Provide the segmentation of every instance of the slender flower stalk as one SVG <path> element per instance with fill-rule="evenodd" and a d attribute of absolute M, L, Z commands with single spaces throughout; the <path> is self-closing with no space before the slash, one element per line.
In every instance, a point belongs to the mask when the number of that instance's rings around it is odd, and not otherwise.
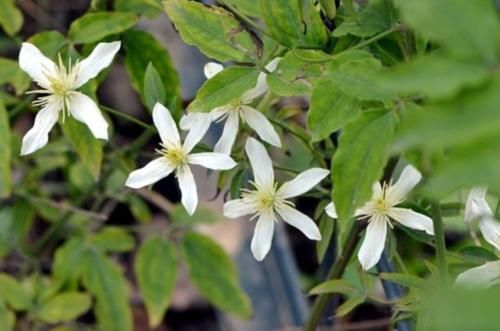
<path fill-rule="evenodd" d="M 200 153 L 191 153 L 192 150 L 204 136 L 208 129 L 208 123 L 198 121 L 182 143 L 176 124 L 167 108 L 157 102 L 153 110 L 153 121 L 159 133 L 161 139 L 160 148 L 156 150 L 160 157 L 152 161 L 143 167 L 130 173 L 125 185 L 135 189 L 144 187 L 154 183 L 174 172 L 176 173 L 182 195 L 181 201 L 187 212 L 191 215 L 195 212 L 198 202 L 198 197 L 196 184 L 189 165 L 199 165 L 210 169 L 219 170 L 227 170 L 236 166 L 236 162 L 225 154 L 208 152 Z"/>
<path fill-rule="evenodd" d="M 268 89 L 266 81 L 267 74 L 263 72 L 259 74 L 255 87 L 245 92 L 241 98 L 231 104 L 216 108 L 209 113 L 191 113 L 185 116 L 181 120 L 180 125 L 183 130 L 191 130 L 195 121 L 206 121 L 210 122 L 226 120 L 222 134 L 215 146 L 214 151 L 229 155 L 230 154 L 238 133 L 240 119 L 248 124 L 257 134 L 261 139 L 276 147 L 281 147 L 281 141 L 279 136 L 269 120 L 262 113 L 250 106 L 254 99 L 264 94 Z M 204 72 L 208 80 L 223 70 L 223 66 L 217 63 L 210 62 L 205 65 Z M 266 70 L 270 72 L 275 70 L 281 58 L 276 58 L 266 65 Z"/>
<path fill-rule="evenodd" d="M 34 101 L 34 105 L 42 107 L 37 115 L 33 126 L 22 139 L 21 155 L 31 154 L 45 146 L 48 142 L 48 134 L 58 120 L 61 112 L 64 122 L 66 116 L 71 116 L 85 124 L 96 138 L 108 140 L 108 124 L 102 115 L 97 105 L 90 97 L 77 91 L 83 84 L 96 77 L 104 68 L 109 66 L 120 47 L 120 41 L 109 43 L 99 43 L 87 58 L 73 63 L 69 62 L 66 68 L 60 56 L 57 64 L 42 54 L 37 47 L 29 43 L 23 43 L 19 56 L 19 65 L 41 88 L 27 93 L 44 94 Z"/>
<path fill-rule="evenodd" d="M 396 184 L 384 183 L 383 186 L 378 182 L 373 185 L 373 194 L 371 200 L 366 203 L 362 208 L 356 210 L 355 215 L 359 219 L 368 219 L 368 224 L 363 242 L 358 253 L 358 259 L 365 271 L 372 268 L 379 260 L 383 251 L 387 234 L 387 226 L 393 228 L 392 220 L 412 229 L 424 231 L 432 236 L 434 233 L 432 220 L 427 216 L 406 208 L 395 207 L 404 201 L 409 193 L 421 180 L 421 174 L 413 166 L 409 165 L 404 168 Z M 335 207 L 332 201 L 325 209 L 328 215 L 333 218 L 338 218 Z"/>
<path fill-rule="evenodd" d="M 300 195 L 310 190 L 328 175 L 330 171 L 319 168 L 314 168 L 306 170 L 293 179 L 280 186 L 275 182 L 272 162 L 264 146 L 252 137 L 246 141 L 245 149 L 254 174 L 253 190 L 245 190 L 241 199 L 237 199 L 226 202 L 224 206 L 224 215 L 229 218 L 237 218 L 247 215 L 252 215 L 251 220 L 257 218 L 257 222 L 251 244 L 251 249 L 254 256 L 258 261 L 262 261 L 271 248 L 275 222 L 280 218 L 287 223 L 301 231 L 307 238 L 320 241 L 321 237 L 318 227 L 311 218 L 295 209 L 293 203 L 289 199 Z"/>

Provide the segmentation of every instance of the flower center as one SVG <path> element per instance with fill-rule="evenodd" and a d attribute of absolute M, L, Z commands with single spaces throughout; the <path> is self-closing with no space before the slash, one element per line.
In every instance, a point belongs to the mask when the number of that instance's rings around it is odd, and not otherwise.
<path fill-rule="evenodd" d="M 387 214 L 387 213 L 391 207 L 384 198 L 383 196 L 382 198 L 378 198 L 374 203 L 374 210 L 380 214 Z"/>
<path fill-rule="evenodd" d="M 275 204 L 276 200 L 275 194 L 274 190 L 271 191 L 257 192 L 256 199 L 257 205 L 259 210 L 265 210 L 273 208 Z"/>
<path fill-rule="evenodd" d="M 163 148 L 159 150 L 155 150 L 160 154 L 163 155 L 167 160 L 177 167 L 183 166 L 187 164 L 187 155 L 184 151 L 181 146 L 166 146 L 166 145 L 162 143 L 159 145 Z"/>

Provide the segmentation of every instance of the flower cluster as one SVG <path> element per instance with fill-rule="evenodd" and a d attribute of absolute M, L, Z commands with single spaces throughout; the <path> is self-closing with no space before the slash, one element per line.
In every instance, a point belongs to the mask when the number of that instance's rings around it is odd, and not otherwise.
<path fill-rule="evenodd" d="M 196 165 L 215 170 L 229 170 L 237 165 L 230 155 L 238 134 L 241 121 L 253 129 L 258 137 L 272 146 L 281 147 L 280 137 L 266 116 L 250 105 L 267 91 L 266 74 L 275 70 L 280 60 L 276 58 L 266 65 L 265 71 L 259 74 L 254 87 L 244 92 L 237 101 L 214 109 L 209 113 L 189 113 L 180 120 L 180 128 L 188 133 L 183 139 L 168 109 L 157 103 L 153 110 L 153 121 L 162 140 L 157 151 L 159 156 L 143 167 L 130 173 L 125 185 L 131 188 L 138 189 L 151 185 L 173 173 L 177 177 L 182 196 L 182 203 L 189 214 L 194 214 L 198 204 L 198 193 L 191 166 Z M 65 66 L 59 56 L 58 65 L 46 57 L 32 44 L 24 43 L 19 56 L 20 67 L 42 88 L 29 92 L 43 94 L 33 103 L 41 107 L 33 126 L 24 136 L 21 151 L 22 155 L 33 153 L 47 144 L 49 132 L 62 114 L 62 121 L 68 115 L 85 124 L 96 138 L 108 140 L 108 125 L 94 101 L 89 97 L 77 90 L 111 63 L 120 47 L 120 42 L 99 43 L 88 57 Z M 251 245 L 252 253 L 257 260 L 262 260 L 270 250 L 275 223 L 280 219 L 303 232 L 306 237 L 313 240 L 321 240 L 321 234 L 316 224 L 311 218 L 295 209 L 291 199 L 311 190 L 329 174 L 328 170 L 317 168 L 306 170 L 293 179 L 280 185 L 275 181 L 272 161 L 264 145 L 250 136 L 245 143 L 245 151 L 253 172 L 252 189 L 244 189 L 241 198 L 225 202 L 223 214 L 230 219 L 249 215 L 257 221 Z M 357 256 L 364 270 L 374 266 L 379 260 L 385 245 L 387 226 L 392 227 L 391 220 L 413 229 L 433 234 L 432 220 L 427 216 L 405 208 L 397 207 L 422 178 L 420 174 L 413 166 L 406 166 L 395 185 L 374 183 L 372 199 L 354 213 L 357 218 L 368 222 L 365 237 Z M 485 189 L 474 189 L 469 198 L 466 213 L 466 221 L 471 222 L 480 216 L 479 226 L 487 241 L 500 250 L 500 227 L 492 219 L 492 212 L 484 201 Z M 211 123 L 225 120 L 223 132 L 212 152 L 196 153 L 192 151 L 207 132 Z M 205 75 L 209 80 L 225 68 L 217 63 L 208 63 L 204 68 Z M 332 201 L 326 208 L 326 213 L 333 218 L 338 218 Z"/>
<path fill-rule="evenodd" d="M 156 150 L 159 156 L 145 166 L 130 173 L 124 185 L 136 189 L 146 187 L 175 172 L 182 195 L 181 201 L 190 216 L 194 213 L 198 204 L 197 187 L 190 166 L 196 165 L 215 170 L 228 170 L 234 168 L 237 164 L 230 156 L 239 128 L 240 119 L 251 127 L 261 139 L 276 147 L 281 147 L 280 138 L 269 120 L 259 111 L 251 107 L 252 101 L 267 91 L 266 73 L 262 72 L 258 77 L 255 86 L 244 93 L 238 101 L 215 109 L 208 114 L 191 113 L 181 119 L 180 125 L 183 130 L 189 131 L 183 140 L 169 109 L 158 103 L 153 108 L 153 121 L 161 139 L 160 147 Z M 45 95 L 36 100 L 34 104 L 43 107 L 36 117 L 34 125 L 23 138 L 22 155 L 33 153 L 47 144 L 49 132 L 58 120 L 62 111 L 63 122 L 67 114 L 86 124 L 95 137 L 108 140 L 108 125 L 94 101 L 89 97 L 77 90 L 111 63 L 120 47 L 120 42 L 99 44 L 85 60 L 70 63 L 65 67 L 60 57 L 58 65 L 46 57 L 32 44 L 24 43 L 19 56 L 20 67 L 42 88 L 31 92 Z M 329 174 L 329 170 L 314 168 L 304 171 L 294 179 L 279 186 L 274 179 L 272 162 L 263 144 L 252 138 L 248 138 L 245 149 L 254 174 L 253 190 L 245 190 L 241 199 L 229 201 L 224 205 L 224 215 L 231 218 L 252 214 L 252 218 L 258 218 L 251 246 L 252 252 L 257 260 L 262 260 L 270 250 L 274 229 L 274 224 L 279 218 L 302 231 L 309 239 L 320 240 L 321 236 L 318 228 L 312 219 L 295 209 L 293 202 L 287 200 L 310 190 Z M 205 135 L 213 121 L 218 121 L 226 119 L 222 135 L 212 152 L 192 153 L 195 147 Z M 210 63 L 205 66 L 205 75 L 209 79 L 224 69 L 220 64 Z M 266 71 L 273 71 L 281 59 L 277 58 L 266 65 Z"/>

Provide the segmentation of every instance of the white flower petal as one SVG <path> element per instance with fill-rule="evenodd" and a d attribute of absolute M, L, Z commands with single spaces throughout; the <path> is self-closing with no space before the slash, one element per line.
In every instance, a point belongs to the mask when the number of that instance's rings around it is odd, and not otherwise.
<path fill-rule="evenodd" d="M 96 103 L 88 96 L 78 92 L 72 92 L 69 101 L 70 105 L 69 110 L 72 116 L 77 120 L 85 124 L 93 134 L 95 138 L 107 140 L 108 138 L 108 124 L 98 107 Z"/>
<path fill-rule="evenodd" d="M 235 108 L 233 105 L 226 105 L 224 106 L 218 107 L 212 110 L 209 114 L 211 117 L 211 121 L 217 121 L 227 114 L 236 109 Z"/>
<path fill-rule="evenodd" d="M 485 240 L 493 246 L 500 251 L 500 223 L 491 217 L 484 217 L 480 219 L 478 224 L 481 232 Z"/>
<path fill-rule="evenodd" d="M 464 214 L 464 220 L 467 224 L 472 221 L 477 220 L 484 216 L 492 217 L 493 213 L 490 208 L 486 200 L 487 189 L 480 187 L 476 187 L 471 189 L 466 202 Z"/>
<path fill-rule="evenodd" d="M 259 136 L 263 140 L 276 147 L 280 148 L 282 143 L 278 134 L 270 122 L 263 114 L 252 108 L 248 106 L 241 106 L 241 114 L 244 119 L 247 123 Z"/>
<path fill-rule="evenodd" d="M 311 218 L 295 209 L 287 205 L 283 205 L 276 208 L 276 210 L 285 222 L 298 229 L 309 239 L 314 240 L 321 240 L 321 235 L 319 230 L 315 222 Z"/>
<path fill-rule="evenodd" d="M 252 239 L 251 244 L 251 250 L 256 260 L 262 261 L 269 251 L 271 247 L 274 230 L 274 220 L 273 215 L 267 214 L 262 214 L 259 218 L 256 225 Z"/>
<path fill-rule="evenodd" d="M 246 153 L 250 162 L 253 172 L 255 183 L 260 187 L 272 187 L 274 184 L 274 173 L 273 169 L 272 162 L 264 146 L 254 138 L 251 137 L 247 139 L 245 146 Z"/>
<path fill-rule="evenodd" d="M 179 125 L 181 129 L 186 131 L 192 129 L 197 121 L 207 121 L 210 126 L 211 120 L 211 115 L 208 113 L 195 112 L 191 112 L 182 116 L 180 120 Z"/>
<path fill-rule="evenodd" d="M 78 66 L 78 72 L 74 88 L 78 88 L 87 82 L 91 79 L 95 78 L 102 70 L 110 65 L 114 57 L 119 50 L 121 45 L 121 41 L 117 41 L 109 43 L 99 43 L 94 49 L 89 56 L 80 62 Z"/>
<path fill-rule="evenodd" d="M 244 103 L 248 103 L 265 93 L 268 89 L 267 81 L 267 73 L 261 72 L 258 77 L 255 87 L 249 90 L 243 95 L 242 99 Z M 278 64 L 282 57 L 277 57 L 267 64 L 265 67 L 267 71 L 272 72 L 276 69 Z"/>
<path fill-rule="evenodd" d="M 211 78 L 224 69 L 224 66 L 218 63 L 214 62 L 209 62 L 205 64 L 204 69 L 204 74 L 207 79 L 209 79 Z"/>
<path fill-rule="evenodd" d="M 325 213 L 326 211 L 327 215 L 334 219 L 337 219 L 338 217 L 336 210 L 335 204 L 334 204 L 332 200 L 325 208 Z"/>
<path fill-rule="evenodd" d="M 488 262 L 478 267 L 472 268 L 458 275 L 455 284 L 458 286 L 476 287 L 480 287 L 487 288 L 498 283 L 500 280 L 500 261 L 495 261 L 493 262 Z"/>
<path fill-rule="evenodd" d="M 206 152 L 202 153 L 196 153 L 188 155 L 188 163 L 203 166 L 203 167 L 215 170 L 226 170 L 231 169 L 237 165 L 237 164 L 232 158 L 225 154 L 212 152 Z"/>
<path fill-rule="evenodd" d="M 48 76 L 52 77 L 56 77 L 56 66 L 54 62 L 42 54 L 38 48 L 32 44 L 24 42 L 22 45 L 19 55 L 19 64 L 20 68 L 24 71 L 36 82 L 41 86 L 47 90 L 51 85 L 47 77 Z"/>
<path fill-rule="evenodd" d="M 225 123 L 222 134 L 218 141 L 214 147 L 215 152 L 223 153 L 229 155 L 231 152 L 233 146 L 236 139 L 239 127 L 239 116 L 237 112 L 231 112 L 228 116 Z"/>
<path fill-rule="evenodd" d="M 181 144 L 179 133 L 175 122 L 171 115 L 169 110 L 164 106 L 159 103 L 156 103 L 153 109 L 153 121 L 163 142 L 164 143 L 169 145 L 180 146 Z"/>
<path fill-rule="evenodd" d="M 183 149 L 186 154 L 189 154 L 194 147 L 198 144 L 205 135 L 208 130 L 211 123 L 209 115 L 205 117 L 198 117 L 198 120 L 194 124 L 190 131 L 188 133 L 184 140 Z"/>
<path fill-rule="evenodd" d="M 385 242 L 387 233 L 387 220 L 383 217 L 373 217 L 370 221 L 365 232 L 365 236 L 358 253 L 358 259 L 364 271 L 373 267 L 379 261 L 385 246 Z"/>
<path fill-rule="evenodd" d="M 421 214 L 409 209 L 403 208 L 392 207 L 389 211 L 389 216 L 401 224 L 405 226 L 416 230 L 425 231 L 427 234 L 434 235 L 434 230 L 433 223 L 432 219 L 425 215 Z"/>
<path fill-rule="evenodd" d="M 232 218 L 238 218 L 242 216 L 253 214 L 257 212 L 257 207 L 254 205 L 246 202 L 242 199 L 231 200 L 226 202 L 223 207 L 223 213 L 225 217 Z"/>
<path fill-rule="evenodd" d="M 329 173 L 329 170 L 324 169 L 320 168 L 311 168 L 299 174 L 292 180 L 284 183 L 278 191 L 279 197 L 286 199 L 298 196 L 310 190 L 326 177 Z"/>
<path fill-rule="evenodd" d="M 402 201 L 406 198 L 408 194 L 420 181 L 422 177 L 420 173 L 416 168 L 411 165 L 407 165 L 403 170 L 399 178 L 396 183 L 389 188 L 387 194 L 387 199 L 392 201 L 396 204 Z"/>
<path fill-rule="evenodd" d="M 61 102 L 55 97 L 54 101 L 49 103 L 38 112 L 35 119 L 33 127 L 26 133 L 23 139 L 21 150 L 21 155 L 25 155 L 30 154 L 42 148 L 48 143 L 49 133 L 57 121 L 59 116 L 59 111 L 61 110 L 62 106 Z"/>
<path fill-rule="evenodd" d="M 128 188 L 129 187 L 136 189 L 144 187 L 152 184 L 166 177 L 174 171 L 175 167 L 171 164 L 163 156 L 150 162 L 145 166 L 130 173 L 125 184 Z"/>
<path fill-rule="evenodd" d="M 185 166 L 177 169 L 177 176 L 182 196 L 181 201 L 189 215 L 193 215 L 196 209 L 198 202 L 198 197 L 197 188 L 192 172 L 188 166 Z"/>

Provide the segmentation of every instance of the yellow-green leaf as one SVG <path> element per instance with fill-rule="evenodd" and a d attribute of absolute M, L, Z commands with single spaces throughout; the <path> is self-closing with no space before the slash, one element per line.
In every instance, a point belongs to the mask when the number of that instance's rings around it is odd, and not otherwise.
<path fill-rule="evenodd" d="M 234 264 L 221 247 L 208 237 L 195 233 L 187 233 L 182 240 L 182 250 L 184 258 L 187 264 L 190 278 L 194 284 L 206 299 L 218 307 L 228 312 L 243 317 L 248 318 L 252 311 L 249 299 L 239 285 L 237 272 Z"/>
<path fill-rule="evenodd" d="M 0 156 L 0 198 L 5 198 L 10 196 L 12 188 L 11 167 L 11 153 L 12 155 L 11 146 L 11 135 L 9 121 L 9 117 L 6 109 L 4 105 L 2 100 L 0 98 Z M 0 64 L 1 67 L 1 61 Z"/>
<path fill-rule="evenodd" d="M 204 54 L 221 62 L 233 60 L 236 61 L 255 61 L 258 51 L 254 42 L 250 34 L 231 13 L 220 7 L 208 6 L 193 1 L 183 0 L 166 0 L 164 3 L 165 10 L 179 31 L 184 41 L 188 44 L 198 47 Z"/>
<path fill-rule="evenodd" d="M 112 35 L 124 32 L 132 27 L 136 24 L 138 17 L 131 13 L 109 12 L 99 12 L 97 13 L 89 13 L 77 19 L 71 24 L 69 32 L 69 38 L 75 43 L 90 43 L 97 42 L 106 37 Z"/>
<path fill-rule="evenodd" d="M 91 298 L 89 294 L 78 292 L 66 292 L 57 295 L 44 302 L 40 303 L 39 307 L 36 311 L 37 318 L 44 322 L 52 324 L 62 322 L 71 321 L 86 312 L 91 306 Z"/>
<path fill-rule="evenodd" d="M 0 25 L 3 29 L 9 36 L 13 36 L 15 34 L 21 29 L 23 22 L 23 17 L 22 13 L 15 5 L 15 0 L 0 0 Z"/>
<path fill-rule="evenodd" d="M 9 275 L 5 274 L 0 274 L 0 298 L 6 302 L 9 306 L 16 310 L 26 310 L 31 307 L 32 302 L 30 297 L 26 290 L 22 286 L 15 278 Z"/>
<path fill-rule="evenodd" d="M 160 324 L 170 303 L 177 277 L 177 260 L 175 254 L 174 246 L 166 239 L 153 237 L 145 241 L 140 248 L 137 254 L 134 265 L 135 273 L 139 288 L 143 297 L 148 314 L 150 327 L 155 328 Z"/>

